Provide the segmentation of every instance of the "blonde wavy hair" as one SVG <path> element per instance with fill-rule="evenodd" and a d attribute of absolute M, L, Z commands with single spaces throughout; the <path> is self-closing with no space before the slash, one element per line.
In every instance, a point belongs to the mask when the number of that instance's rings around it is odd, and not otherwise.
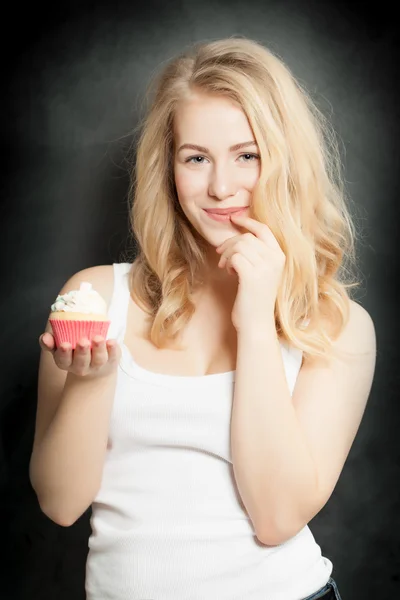
<path fill-rule="evenodd" d="M 177 347 L 176 340 L 195 312 L 192 295 L 202 283 L 200 273 L 204 272 L 206 243 L 187 219 L 180 206 L 174 184 L 173 163 L 174 144 L 173 123 L 177 103 L 195 91 L 223 95 L 239 105 L 248 119 L 258 145 L 261 159 L 260 176 L 252 195 L 250 216 L 269 226 L 286 256 L 286 262 L 275 306 L 275 324 L 280 338 L 301 349 L 308 356 L 323 356 L 332 353 L 332 343 L 348 322 L 350 306 L 349 290 L 361 284 L 351 276 L 351 269 L 356 267 L 355 245 L 356 229 L 346 202 L 339 149 L 333 128 L 281 59 L 261 44 L 250 39 L 234 37 L 195 45 L 168 62 L 150 83 L 146 98 L 150 103 L 139 129 L 136 151 L 136 163 L 132 173 L 129 199 L 132 203 L 130 214 L 130 226 L 139 246 L 129 281 L 132 297 L 150 317 L 150 340 L 157 348 Z"/>

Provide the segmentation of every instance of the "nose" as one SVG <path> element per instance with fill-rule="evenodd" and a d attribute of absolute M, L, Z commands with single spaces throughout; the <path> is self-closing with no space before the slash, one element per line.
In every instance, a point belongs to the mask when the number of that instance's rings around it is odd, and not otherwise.
<path fill-rule="evenodd" d="M 235 178 L 228 165 L 218 165 L 213 168 L 210 175 L 209 186 L 209 195 L 222 200 L 236 194 L 238 190 L 238 185 L 235 181 Z"/>

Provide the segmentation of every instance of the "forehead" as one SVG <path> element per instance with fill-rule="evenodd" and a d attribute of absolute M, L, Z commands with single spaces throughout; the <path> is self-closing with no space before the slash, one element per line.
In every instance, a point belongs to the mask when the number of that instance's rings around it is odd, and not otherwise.
<path fill-rule="evenodd" d="M 241 107 L 229 98 L 219 95 L 196 93 L 178 103 L 174 117 L 174 135 L 177 143 L 195 143 L 201 145 L 207 145 L 214 136 L 222 137 L 233 144 L 246 139 L 251 139 L 252 130 L 246 116 Z"/>

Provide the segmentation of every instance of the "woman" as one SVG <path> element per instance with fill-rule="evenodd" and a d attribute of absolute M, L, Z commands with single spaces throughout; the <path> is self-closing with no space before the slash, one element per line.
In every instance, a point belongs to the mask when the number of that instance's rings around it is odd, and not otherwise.
<path fill-rule="evenodd" d="M 56 349 L 49 322 L 41 339 L 37 419 L 30 474 L 42 511 L 60 525 L 70 526 L 92 505 L 91 527 L 86 573 L 87 600 L 144 600 L 261 600 L 340 599 L 330 559 L 323 556 L 307 524 L 330 498 L 360 425 L 372 384 L 376 354 L 374 325 L 367 311 L 350 298 L 348 290 L 356 286 L 344 261 L 355 267 L 355 229 L 346 205 L 340 172 L 340 161 L 331 128 L 280 59 L 253 40 L 232 38 L 199 45 L 169 62 L 156 80 L 138 146 L 132 189 L 132 227 L 140 249 L 135 261 L 88 268 L 68 279 L 60 296 L 87 281 L 106 298 L 111 325 L 107 339 L 81 340 L 82 349 L 65 344 Z"/>

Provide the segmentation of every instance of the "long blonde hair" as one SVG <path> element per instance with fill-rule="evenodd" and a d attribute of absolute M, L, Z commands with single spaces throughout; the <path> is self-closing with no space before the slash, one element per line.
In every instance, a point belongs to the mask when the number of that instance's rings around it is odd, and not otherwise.
<path fill-rule="evenodd" d="M 279 336 L 308 355 L 321 356 L 330 354 L 333 340 L 340 334 L 349 319 L 350 301 L 349 290 L 361 284 L 351 276 L 351 269 L 356 267 L 355 239 L 356 229 L 346 202 L 339 151 L 333 128 L 281 59 L 256 41 L 234 37 L 196 45 L 167 63 L 162 70 L 150 83 L 148 94 L 150 105 L 142 123 L 136 149 L 136 165 L 132 172 L 130 192 L 131 207 L 130 226 L 138 244 L 138 252 L 131 271 L 130 286 L 132 297 L 150 316 L 150 339 L 157 348 L 177 347 L 175 342 L 195 311 L 192 295 L 201 283 L 200 275 L 205 265 L 206 243 L 187 219 L 178 203 L 173 174 L 173 120 L 177 103 L 194 91 L 224 95 L 239 105 L 247 117 L 258 144 L 261 158 L 260 176 L 252 196 L 250 216 L 268 225 L 287 257 L 275 307 L 275 322 Z"/>

